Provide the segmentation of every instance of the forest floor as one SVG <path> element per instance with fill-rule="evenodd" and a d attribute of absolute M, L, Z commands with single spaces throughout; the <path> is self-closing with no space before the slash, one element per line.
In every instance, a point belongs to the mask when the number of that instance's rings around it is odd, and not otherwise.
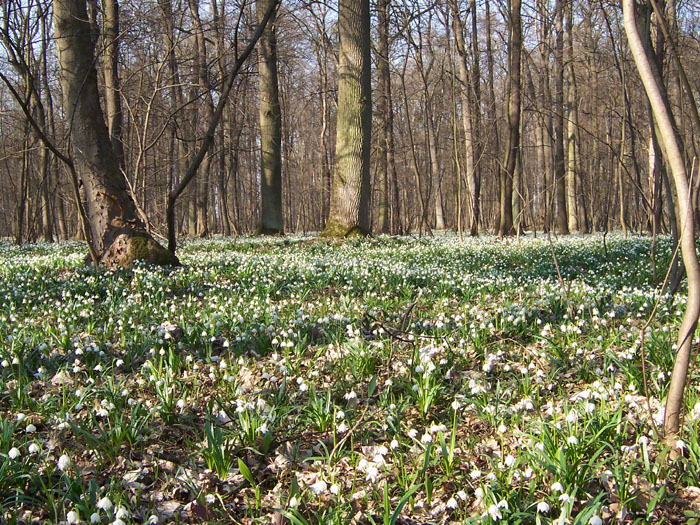
<path fill-rule="evenodd" d="M 649 238 L 610 235 L 554 239 L 525 237 L 504 242 L 488 237 L 461 241 L 451 235 L 435 238 L 376 238 L 338 243 L 300 237 L 185 241 L 178 254 L 185 266 L 175 269 L 146 268 L 112 272 L 83 266 L 85 246 L 75 243 L 18 247 L 0 242 L 0 523 L 384 523 L 697 523 L 700 518 L 700 371 L 696 352 L 687 391 L 681 458 L 671 461 L 658 433 L 686 293 L 659 295 L 670 254 L 669 238 L 657 239 L 654 265 Z"/>

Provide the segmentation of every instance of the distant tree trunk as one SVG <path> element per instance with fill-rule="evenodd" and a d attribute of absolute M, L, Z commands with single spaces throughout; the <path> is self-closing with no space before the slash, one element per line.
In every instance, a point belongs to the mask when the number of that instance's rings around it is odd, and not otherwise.
<path fill-rule="evenodd" d="M 232 132 L 229 123 L 229 119 L 223 117 L 224 124 L 219 127 L 218 134 L 218 140 L 220 147 L 218 174 L 217 179 L 219 203 L 219 211 L 222 222 L 223 233 L 228 236 L 235 232 L 235 225 L 232 225 L 229 208 L 228 193 L 228 168 L 227 163 L 229 156 L 229 150 L 227 147 L 226 136 L 231 140 Z M 215 19 L 216 47 L 217 54 L 219 58 L 218 63 L 219 78 L 225 78 L 226 74 L 225 64 L 223 58 L 225 55 L 225 47 L 224 43 L 226 11 L 224 2 L 219 3 L 217 0 L 212 0 L 212 8 Z"/>
<path fill-rule="evenodd" d="M 259 105 L 261 144 L 261 209 L 259 233 L 280 234 L 284 229 L 282 213 L 281 140 L 281 113 L 278 83 L 277 64 L 276 22 L 274 16 L 268 23 L 258 45 L 259 92 L 260 96 Z M 258 0 L 257 5 L 258 22 L 262 20 L 270 5 L 274 0 Z"/>
<path fill-rule="evenodd" d="M 462 120 L 462 126 L 465 138 L 465 171 L 468 194 L 470 235 L 477 236 L 480 217 L 480 187 L 481 183 L 480 164 L 480 110 L 480 76 L 478 55 L 479 55 L 476 20 L 476 2 L 472 2 L 472 19 L 473 69 L 470 75 L 467 63 L 467 52 L 464 35 L 464 27 L 456 0 L 452 0 L 452 4 L 455 45 L 457 50 L 459 79 L 462 87 L 460 91 Z"/>
<path fill-rule="evenodd" d="M 105 105 L 108 129 L 112 147 L 121 169 L 125 169 L 124 149 L 122 141 L 122 117 L 121 98 L 118 71 L 119 7 L 118 0 L 103 0 L 103 54 L 105 89 Z"/>
<path fill-rule="evenodd" d="M 552 167 L 552 142 L 553 132 L 551 107 L 552 103 L 550 84 L 550 28 L 547 11 L 547 3 L 543 0 L 537 0 L 538 15 L 540 19 L 538 53 L 540 69 L 537 82 L 538 96 L 540 103 L 540 113 L 537 134 L 538 146 L 537 150 L 538 168 L 542 175 L 543 229 L 546 233 L 551 230 L 553 213 L 555 189 L 556 185 Z"/>
<path fill-rule="evenodd" d="M 369 233 L 369 175 L 371 120 L 370 27 L 369 0 L 339 0 L 338 21 L 340 42 L 338 74 L 338 98 L 336 152 L 336 168 L 333 181 L 330 215 L 323 234 L 332 237 Z"/>
<path fill-rule="evenodd" d="M 514 234 L 512 201 L 513 195 L 513 182 L 520 145 L 521 84 L 522 25 L 521 20 L 521 0 L 509 0 L 509 19 L 508 78 L 507 82 L 508 88 L 508 126 L 509 132 L 505 160 L 503 166 L 501 181 L 500 206 L 500 222 L 498 233 L 500 237 Z"/>
<path fill-rule="evenodd" d="M 189 5 L 192 13 L 195 28 L 194 37 L 195 52 L 194 61 L 194 70 L 200 90 L 203 94 L 204 113 L 207 122 L 212 120 L 214 113 L 214 104 L 212 94 L 212 88 L 208 68 L 208 58 L 204 28 L 199 13 L 200 7 L 199 0 L 189 0 Z M 197 181 L 195 210 L 192 218 L 196 219 L 196 227 L 195 232 L 197 236 L 204 237 L 209 235 L 208 221 L 209 193 L 209 182 L 212 160 L 212 154 L 206 154 L 199 168 L 200 175 Z"/>
<path fill-rule="evenodd" d="M 631 51 L 659 128 L 659 134 L 666 158 L 670 166 L 676 187 L 682 227 L 681 232 L 681 249 L 688 282 L 688 293 L 685 314 L 678 334 L 677 351 L 666 403 L 664 426 L 664 440 L 675 449 L 680 430 L 680 417 L 683 404 L 683 396 L 689 368 L 694 335 L 700 313 L 700 267 L 696 251 L 694 213 L 690 200 L 690 191 L 682 149 L 681 142 L 663 82 L 652 66 L 649 59 L 650 52 L 645 47 L 640 36 L 639 27 L 645 27 L 645 9 L 648 5 L 638 6 L 634 0 L 623 0 L 623 10 L 625 27 Z"/>
<path fill-rule="evenodd" d="M 554 70 L 554 101 L 553 105 L 555 114 L 555 143 L 554 160 L 556 207 L 556 227 L 559 234 L 569 234 L 566 204 L 566 182 L 564 146 L 564 135 L 565 131 L 564 120 L 564 105 L 563 101 L 564 89 L 564 4 L 565 0 L 556 0 L 555 9 L 556 40 Z"/>
<path fill-rule="evenodd" d="M 588 233 L 587 219 L 585 205 L 583 201 L 583 184 L 581 180 L 581 175 L 578 146 L 578 117 L 579 107 L 577 81 L 575 71 L 575 60 L 573 40 L 573 0 L 569 0 L 566 11 L 566 58 L 568 83 L 567 94 L 567 113 L 568 117 L 567 130 L 567 175 L 568 225 L 570 231 L 577 231 L 581 233 Z"/>
<path fill-rule="evenodd" d="M 485 0 L 484 4 L 486 25 L 485 29 L 487 68 L 487 105 L 488 124 L 486 136 L 486 141 L 491 152 L 498 152 L 500 148 L 499 139 L 498 124 L 495 91 L 494 68 L 494 55 L 492 43 L 493 34 L 492 31 L 490 7 L 490 0 Z M 501 168 L 495 155 L 492 155 L 491 169 L 491 173 L 500 173 Z M 500 218 L 495 227 L 496 231 L 500 225 Z M 497 176 L 497 187 L 501 178 Z"/>
<path fill-rule="evenodd" d="M 378 198 L 376 231 L 380 233 L 387 233 L 391 228 L 389 217 L 389 180 L 394 169 L 393 162 L 393 112 L 391 96 L 391 81 L 389 63 L 389 32 L 390 0 L 379 0 L 377 5 L 378 15 L 377 33 L 378 37 L 377 54 L 377 75 L 379 84 L 377 106 L 380 134 L 378 142 L 378 158 L 379 164 L 377 193 Z"/>
<path fill-rule="evenodd" d="M 119 169 L 118 160 L 114 154 L 100 104 L 94 56 L 95 36 L 88 17 L 85 0 L 54 0 L 54 19 L 65 111 L 75 154 L 76 167 L 82 179 L 86 198 L 91 240 L 99 262 L 109 267 L 129 267 L 136 258 L 158 264 L 179 264 L 173 253 L 161 247 L 147 232 L 137 213 L 134 203 L 128 191 L 124 174 Z"/>

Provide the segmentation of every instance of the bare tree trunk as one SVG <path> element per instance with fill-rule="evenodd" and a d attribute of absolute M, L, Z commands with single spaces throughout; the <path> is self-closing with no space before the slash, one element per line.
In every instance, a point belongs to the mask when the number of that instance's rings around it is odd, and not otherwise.
<path fill-rule="evenodd" d="M 480 158 L 481 153 L 479 128 L 481 124 L 480 119 L 480 76 L 478 55 L 479 55 L 476 20 L 476 2 L 472 2 L 472 18 L 473 70 L 470 75 L 467 63 L 467 53 L 464 35 L 464 26 L 462 22 L 456 0 L 452 1 L 455 42 L 458 55 L 458 65 L 459 77 L 462 88 L 460 92 L 461 102 L 462 123 L 465 139 L 465 171 L 468 194 L 470 235 L 477 236 L 480 217 L 480 187 L 481 183 Z"/>
<path fill-rule="evenodd" d="M 567 88 L 567 167 L 566 182 L 567 186 L 568 226 L 570 231 L 576 231 L 586 233 L 587 228 L 584 220 L 580 220 L 585 214 L 585 208 L 582 203 L 582 185 L 579 180 L 580 174 L 577 145 L 578 139 L 578 108 L 577 85 L 575 70 L 575 60 L 573 40 L 573 0 L 569 0 L 566 9 L 566 53 L 567 77 L 568 81 Z"/>
<path fill-rule="evenodd" d="M 259 98 L 259 107 L 261 142 L 261 211 L 259 233 L 280 234 L 284 229 L 282 213 L 281 140 L 281 113 L 277 73 L 276 21 L 274 17 L 267 24 L 258 46 Z M 257 0 L 257 20 L 262 20 L 271 3 L 276 0 Z"/>
<path fill-rule="evenodd" d="M 508 124 L 509 132 L 505 159 L 502 172 L 500 202 L 500 222 L 498 232 L 499 236 L 514 235 L 512 202 L 513 194 L 513 179 L 515 172 L 520 145 L 521 84 L 522 25 L 521 20 L 521 0 L 509 0 L 509 43 L 508 54 L 509 58 L 508 67 Z"/>
<path fill-rule="evenodd" d="M 659 128 L 661 140 L 665 155 L 671 168 L 678 197 L 678 205 L 682 219 L 681 240 L 681 249 L 688 282 L 688 294 L 685 314 L 678 334 L 677 351 L 666 404 L 664 424 L 665 441 L 674 447 L 680 431 L 680 416 L 683 404 L 683 396 L 689 368 L 694 334 L 700 314 L 700 268 L 696 251 L 694 213 L 690 203 L 690 192 L 681 143 L 664 86 L 658 74 L 650 64 L 649 50 L 645 48 L 639 33 L 639 27 L 645 27 L 645 14 L 642 6 L 638 7 L 635 0 L 623 0 L 623 10 L 625 27 L 631 51 Z"/>
<path fill-rule="evenodd" d="M 337 237 L 367 233 L 370 227 L 369 218 L 369 173 L 371 126 L 370 21 L 369 0 L 339 0 L 338 21 L 340 44 L 338 73 L 339 77 L 336 148 L 336 169 L 333 181 L 330 216 L 324 231 L 324 236 Z"/>
<path fill-rule="evenodd" d="M 380 233 L 387 233 L 391 228 L 389 220 L 389 181 L 393 168 L 393 112 L 391 96 L 391 82 L 389 62 L 389 46 L 390 0 L 380 0 L 377 5 L 378 15 L 378 21 L 377 32 L 378 36 L 377 57 L 377 74 L 379 86 L 379 96 L 377 101 L 380 133 L 378 144 L 378 157 L 379 165 L 377 194 L 379 199 L 377 210 L 377 219 L 376 230 Z"/>
<path fill-rule="evenodd" d="M 119 7 L 118 0 L 103 0 L 103 53 L 105 88 L 104 96 L 108 130 L 114 153 L 119 162 L 120 169 L 125 170 L 124 148 L 122 141 L 122 117 L 121 98 L 118 72 L 119 32 Z"/>
<path fill-rule="evenodd" d="M 554 161 L 556 205 L 556 220 L 557 234 L 569 234 L 566 204 L 566 189 L 564 143 L 565 128 L 564 123 L 564 105 L 563 101 L 564 89 L 564 6 L 565 0 L 556 0 L 555 9 L 556 40 L 554 70 L 554 101 L 553 105 L 555 114 L 555 142 Z"/>
<path fill-rule="evenodd" d="M 83 182 L 87 203 L 87 212 L 93 247 L 100 262 L 109 267 L 130 266 L 136 258 L 159 264 L 179 264 L 173 253 L 163 248 L 148 235 L 146 228 L 138 216 L 134 203 L 128 191 L 124 174 L 119 170 L 118 160 L 114 154 L 100 104 L 94 60 L 95 37 L 88 16 L 85 0 L 54 0 L 55 27 L 65 111 L 68 119 L 76 161 L 76 166 Z"/>

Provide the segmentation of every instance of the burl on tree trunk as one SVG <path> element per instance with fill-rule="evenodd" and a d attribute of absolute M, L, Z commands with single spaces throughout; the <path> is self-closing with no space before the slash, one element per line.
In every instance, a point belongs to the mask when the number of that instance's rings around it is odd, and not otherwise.
<path fill-rule="evenodd" d="M 55 26 L 65 113 L 70 125 L 76 167 L 83 183 L 87 203 L 86 210 L 89 225 L 88 240 L 92 244 L 99 263 L 109 268 L 130 267 L 136 259 L 160 265 L 176 265 L 180 262 L 174 254 L 161 246 L 150 236 L 144 223 L 139 217 L 133 200 L 127 188 L 127 183 L 111 144 L 108 131 L 100 105 L 94 56 L 94 51 L 97 33 L 89 21 L 85 0 L 54 0 Z"/>

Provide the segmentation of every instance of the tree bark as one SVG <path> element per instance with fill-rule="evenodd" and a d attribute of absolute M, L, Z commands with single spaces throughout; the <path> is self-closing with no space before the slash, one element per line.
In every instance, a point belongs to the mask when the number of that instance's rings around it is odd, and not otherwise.
<path fill-rule="evenodd" d="M 566 189 L 564 143 L 565 128 L 564 123 L 564 36 L 564 4 L 565 0 L 556 0 L 555 11 L 556 39 L 554 70 L 554 98 L 555 126 L 555 144 L 554 159 L 556 207 L 556 227 L 559 234 L 569 234 L 566 200 Z"/>
<path fill-rule="evenodd" d="M 509 17 L 508 80 L 508 128 L 509 132 L 505 159 L 502 171 L 500 201 L 500 220 L 498 235 L 502 237 L 514 234 L 512 199 L 513 199 L 513 182 L 520 145 L 521 84 L 522 25 L 521 20 L 521 0 L 510 0 Z"/>
<path fill-rule="evenodd" d="M 634 0 L 623 0 L 623 10 L 625 29 L 632 54 L 658 125 L 662 146 L 673 175 L 677 193 L 682 227 L 680 234 L 682 258 L 686 270 L 688 285 L 688 294 L 685 313 L 678 335 L 676 356 L 665 408 L 664 433 L 666 442 L 674 447 L 680 431 L 680 416 L 683 404 L 683 396 L 688 373 L 694 335 L 700 313 L 700 268 L 696 251 L 694 214 L 690 201 L 690 194 L 687 174 L 680 139 L 664 86 L 649 60 L 649 52 L 645 47 L 640 36 L 639 26 L 644 27 L 645 14 L 642 6 L 638 6 Z"/>
<path fill-rule="evenodd" d="M 336 149 L 336 168 L 333 180 L 330 214 L 323 235 L 330 237 L 345 237 L 349 235 L 365 234 L 369 232 L 369 177 L 371 122 L 370 25 L 369 0 L 339 0 L 338 21 L 340 42 L 338 74 L 338 99 Z"/>
<path fill-rule="evenodd" d="M 377 190 L 379 201 L 377 208 L 377 215 L 376 232 L 381 233 L 386 233 L 390 231 L 391 227 L 389 219 L 389 180 L 394 169 L 393 160 L 393 112 L 391 96 L 391 82 L 389 62 L 389 32 L 390 0 L 379 0 L 377 5 L 378 15 L 377 33 L 378 37 L 377 54 L 377 74 L 379 86 L 379 94 L 377 105 L 380 133 L 378 144 L 378 155 L 379 165 L 378 180 L 379 184 Z"/>
<path fill-rule="evenodd" d="M 280 234 L 284 229 L 282 213 L 281 138 L 281 113 L 278 82 L 277 64 L 276 20 L 274 14 L 266 26 L 258 46 L 259 98 L 259 106 L 261 149 L 261 221 L 258 229 L 259 233 Z M 269 7 L 276 0 L 258 0 L 256 7 L 258 20 L 262 20 Z"/>
<path fill-rule="evenodd" d="M 130 267 L 136 259 L 158 264 L 179 264 L 173 253 L 161 247 L 147 232 L 145 226 L 138 216 L 134 203 L 127 189 L 127 184 L 112 147 L 100 104 L 94 58 L 95 36 L 88 17 L 85 0 L 54 0 L 55 28 L 65 112 L 69 123 L 77 170 L 82 180 L 87 202 L 87 213 L 93 246 L 100 263 L 108 267 Z"/>

